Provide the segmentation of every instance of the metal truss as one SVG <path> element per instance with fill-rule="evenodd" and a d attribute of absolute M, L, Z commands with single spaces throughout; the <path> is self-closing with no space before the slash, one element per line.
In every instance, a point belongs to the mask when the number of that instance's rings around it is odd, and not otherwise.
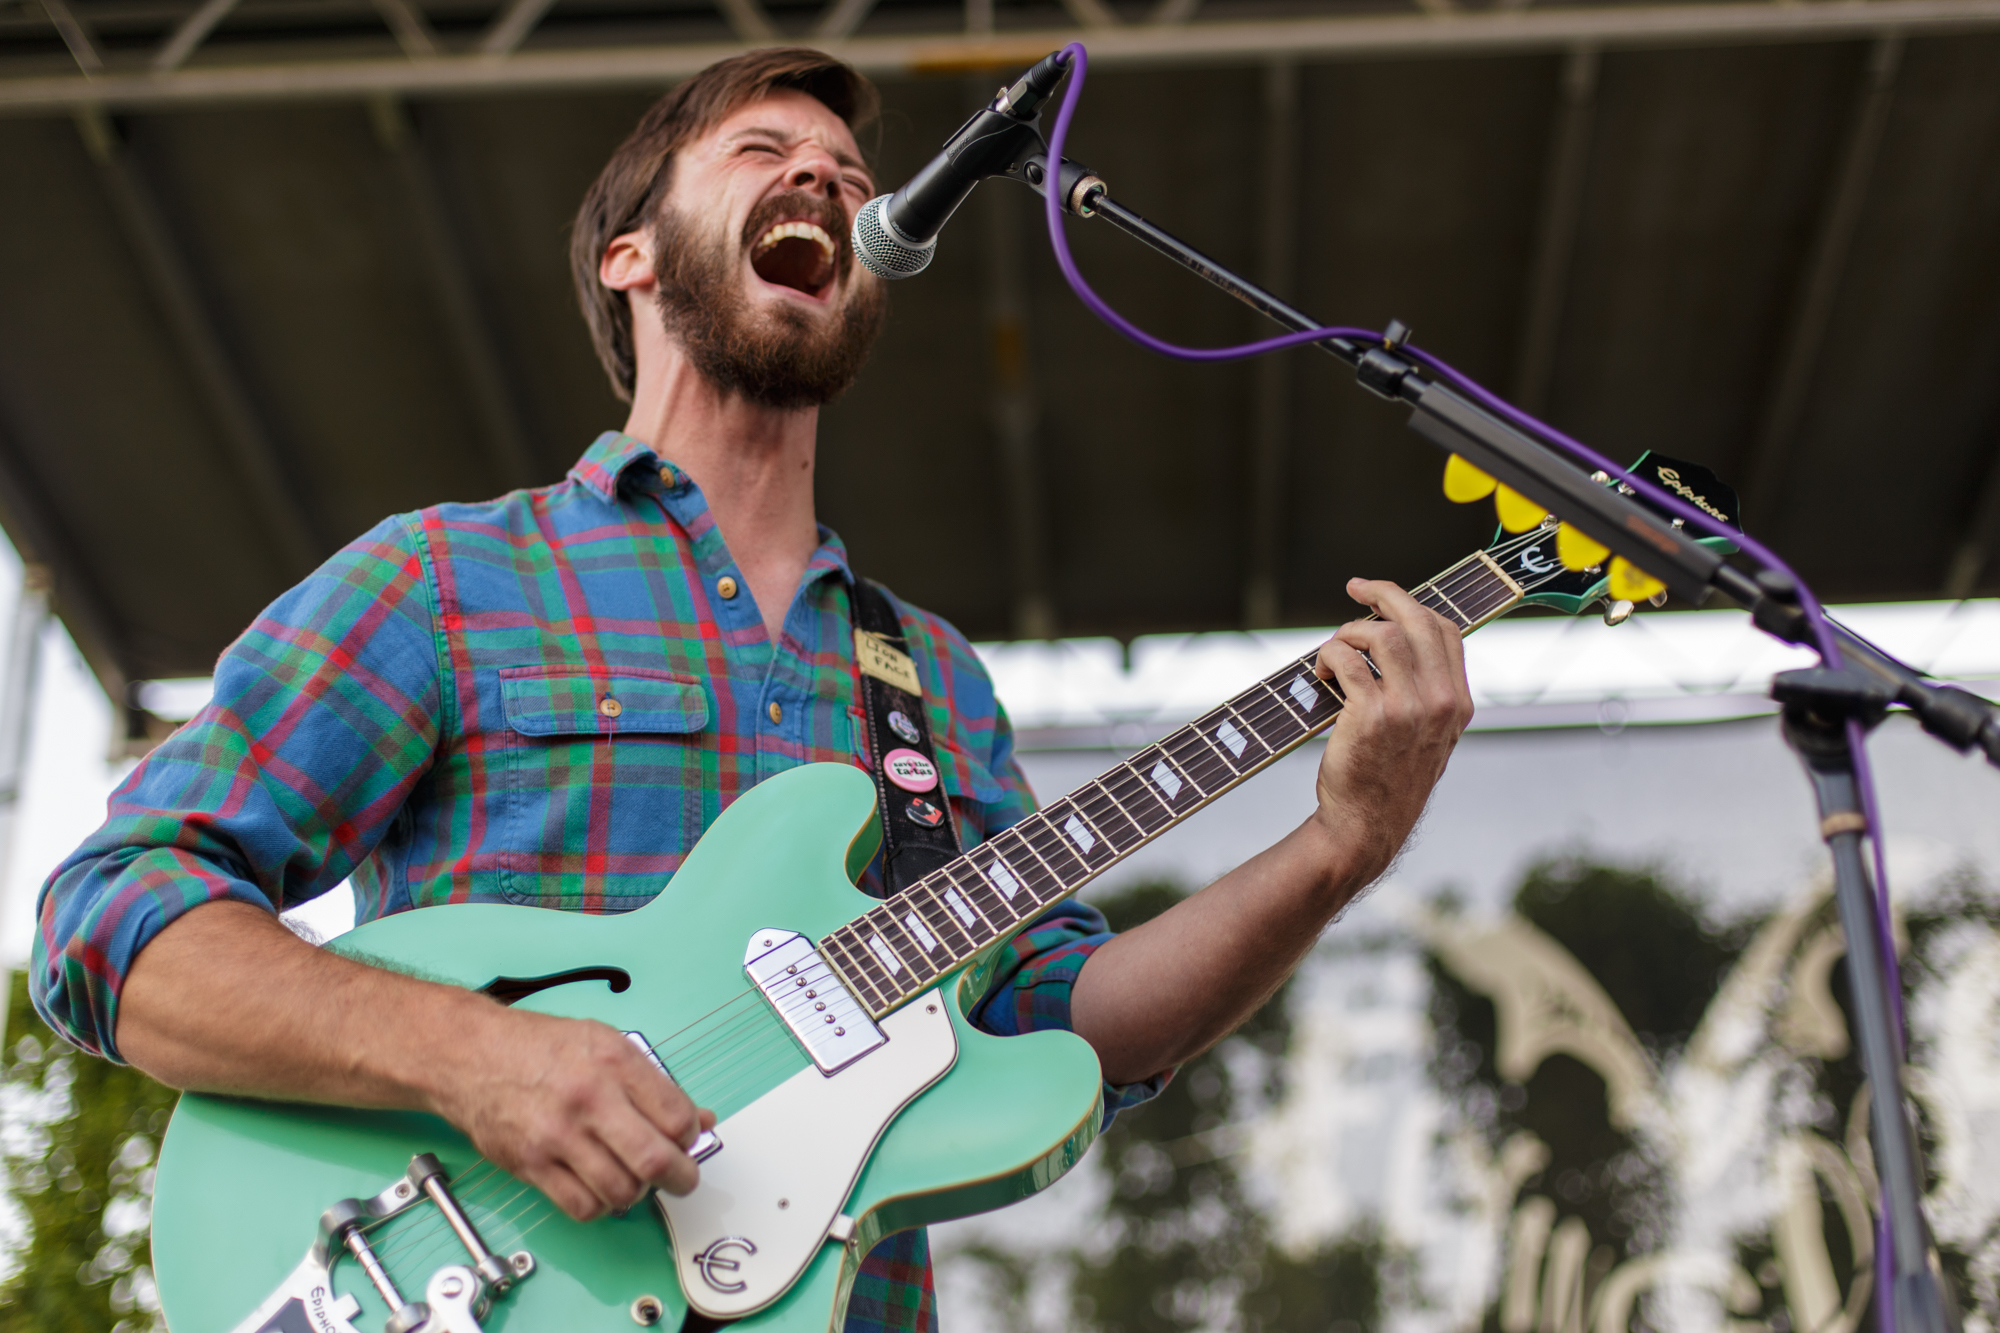
<path fill-rule="evenodd" d="M 1101 66 L 1203 66 L 1297 60 L 1779 43 L 1927 35 L 2000 28 L 2000 0 L 1844 0 L 1805 4 L 1776 1 L 1528 8 L 1523 0 L 1472 10 L 1452 0 L 1419 0 L 1405 11 L 1314 13 L 1279 18 L 1234 16 L 1234 0 L 1219 0 L 1198 14 L 1199 0 L 1164 0 L 1142 21 L 1122 20 L 1103 0 L 1062 0 L 1063 24 L 995 32 L 994 0 L 964 0 L 963 13 L 942 6 L 899 9 L 863 34 L 876 0 L 830 0 L 822 10 L 770 14 L 759 0 L 718 0 L 700 15 L 710 39 L 610 42 L 566 35 L 542 41 L 554 0 L 508 0 L 481 15 L 452 14 L 456 31 L 409 0 L 370 0 L 375 38 L 357 37 L 351 15 L 338 30 L 221 44 L 232 20 L 248 21 L 254 0 L 199 0 L 140 51 L 99 41 L 86 10 L 68 0 L 32 0 L 46 11 L 39 48 L 18 27 L 0 27 L 0 114 L 50 114 L 90 107 L 126 108 L 662 85 L 748 47 L 792 40 L 822 47 L 876 76 L 892 77 L 1007 67 L 1026 62 L 1069 40 L 1084 38 Z M 70 70 L 50 68 L 65 47 Z"/>

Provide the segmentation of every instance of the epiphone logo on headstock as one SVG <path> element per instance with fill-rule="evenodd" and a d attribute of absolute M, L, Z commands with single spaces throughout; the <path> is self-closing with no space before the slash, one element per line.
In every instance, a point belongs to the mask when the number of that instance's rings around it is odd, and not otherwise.
<path fill-rule="evenodd" d="M 1689 502 L 1715 518 L 1726 523 L 1730 521 L 1729 516 L 1708 501 L 1705 496 L 1698 494 L 1689 486 L 1681 480 L 1679 470 L 1666 466 L 1660 466 L 1655 469 L 1657 478 L 1661 485 L 1675 492 Z"/>

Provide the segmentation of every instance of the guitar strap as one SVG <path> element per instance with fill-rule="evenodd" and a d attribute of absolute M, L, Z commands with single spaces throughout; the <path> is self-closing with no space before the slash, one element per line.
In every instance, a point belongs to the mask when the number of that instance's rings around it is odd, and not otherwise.
<path fill-rule="evenodd" d="M 858 577 L 853 583 L 851 601 L 858 680 L 873 780 L 877 790 L 883 840 L 881 851 L 885 892 L 892 895 L 960 855 L 960 846 L 933 745 L 921 685 L 897 613 L 881 586 Z"/>

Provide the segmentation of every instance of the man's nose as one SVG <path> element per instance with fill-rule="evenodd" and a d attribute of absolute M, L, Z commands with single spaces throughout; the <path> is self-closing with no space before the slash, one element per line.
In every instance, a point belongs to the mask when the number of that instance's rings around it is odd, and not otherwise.
<path fill-rule="evenodd" d="M 819 191 L 830 197 L 838 196 L 840 167 L 831 154 L 814 145 L 802 149 L 794 161 L 788 177 L 789 182 L 794 188 Z"/>

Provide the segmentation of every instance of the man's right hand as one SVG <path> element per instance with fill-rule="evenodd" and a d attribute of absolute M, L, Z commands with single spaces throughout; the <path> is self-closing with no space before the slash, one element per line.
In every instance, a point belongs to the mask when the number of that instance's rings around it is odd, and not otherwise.
<path fill-rule="evenodd" d="M 688 1153 L 701 1131 L 714 1127 L 714 1113 L 698 1108 L 623 1035 L 605 1024 L 492 1006 L 478 1039 L 466 1044 L 469 1058 L 445 1074 L 429 1097 L 433 1109 L 469 1135 L 483 1157 L 540 1189 L 570 1216 L 582 1221 L 632 1207 L 654 1186 L 684 1196 L 698 1184 L 698 1168 Z"/>
<path fill-rule="evenodd" d="M 293 935 L 266 909 L 227 899 L 197 907 L 163 929 L 136 957 L 119 1000 L 116 1034 L 120 1055 L 153 1077 L 180 1089 L 351 1106 L 425 1110 L 441 1115 L 467 1134 L 484 1157 L 540 1189 L 570 1216 L 582 1220 L 631 1207 L 653 1186 L 684 1195 L 698 1183 L 698 1169 L 685 1150 L 715 1121 L 622 1035 L 607 1025 L 508 1008 L 481 994 L 380 969 L 313 947 Z"/>

